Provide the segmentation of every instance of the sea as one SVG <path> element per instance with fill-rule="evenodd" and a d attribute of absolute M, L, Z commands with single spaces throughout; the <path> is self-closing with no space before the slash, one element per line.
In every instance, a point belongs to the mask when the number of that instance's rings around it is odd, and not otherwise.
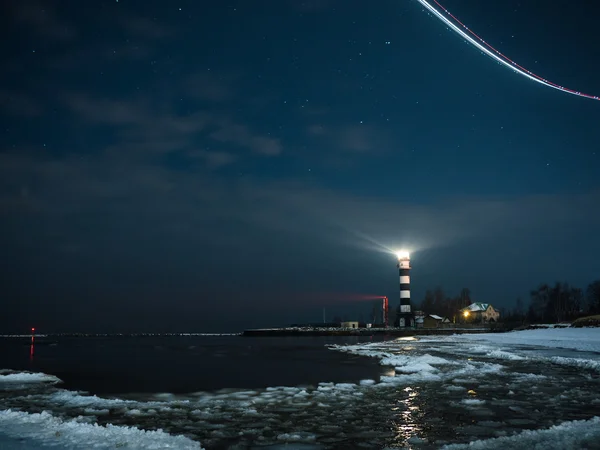
<path fill-rule="evenodd" d="M 587 340 L 562 330 L 540 330 L 557 333 L 553 346 L 550 339 L 491 339 L 483 335 L 426 336 L 415 338 L 373 337 L 246 337 L 235 335 L 38 336 L 32 341 L 30 337 L 0 336 L 0 449 L 170 449 L 310 449 L 557 448 L 600 448 L 600 332 L 597 328 L 589 346 L 578 345 Z"/>

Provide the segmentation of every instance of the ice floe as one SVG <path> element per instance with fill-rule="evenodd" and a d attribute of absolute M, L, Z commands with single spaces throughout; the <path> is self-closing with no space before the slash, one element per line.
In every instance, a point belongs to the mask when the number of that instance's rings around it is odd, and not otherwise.
<path fill-rule="evenodd" d="M 0 390 L 7 384 L 18 384 L 41 383 L 58 383 L 62 381 L 55 376 L 42 373 L 26 372 L 19 372 L 8 370 L 0 370 Z"/>
<path fill-rule="evenodd" d="M 584 449 L 599 448 L 598 441 L 600 437 L 600 417 L 595 417 L 589 420 L 585 420 L 565 422 L 547 429 L 539 430 L 527 430 L 514 435 L 488 439 L 471 441 L 467 444 L 455 444 L 444 446 L 443 449 L 450 450 L 470 449 L 475 450 L 487 450 L 500 449 L 504 450 L 517 449 L 542 449 L 546 450 L 553 449 L 561 450 L 572 449 Z"/>
<path fill-rule="evenodd" d="M 154 431 L 145 431 L 134 427 L 116 426 L 112 425 L 100 426 L 96 424 L 83 423 L 76 419 L 66 420 L 53 416 L 47 412 L 35 413 L 29 413 L 18 411 L 5 410 L 0 412 L 0 433 L 23 441 L 27 448 L 42 448 L 49 447 L 67 450 L 108 449 L 122 448 L 140 450 L 169 449 L 192 450 L 198 450 L 202 448 L 199 443 L 182 436 L 172 436 L 160 430 Z"/>

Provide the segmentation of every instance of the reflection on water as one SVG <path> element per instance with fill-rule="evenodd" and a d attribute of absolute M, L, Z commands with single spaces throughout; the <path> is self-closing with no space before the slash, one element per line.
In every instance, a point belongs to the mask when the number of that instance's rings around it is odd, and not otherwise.
<path fill-rule="evenodd" d="M 400 445 L 404 447 L 416 440 L 421 440 L 423 430 L 422 426 L 423 420 L 422 414 L 420 408 L 416 403 L 420 394 L 418 387 L 406 387 L 397 393 L 404 397 L 398 400 L 398 407 L 392 408 L 397 411 L 395 423 L 395 445 Z"/>
<path fill-rule="evenodd" d="M 376 360 L 344 355 L 324 347 L 328 343 L 360 344 L 367 339 L 325 338 L 264 338 L 171 336 L 141 337 L 49 337 L 31 333 L 26 338 L 0 339 L 0 369 L 24 370 L 54 374 L 63 380 L 65 388 L 90 392 L 99 395 L 118 395 L 136 393 L 170 392 L 180 394 L 229 388 L 261 388 L 271 386 L 315 385 L 323 380 L 337 382 L 358 382 L 363 379 L 379 379 L 381 367 Z M 245 375 L 240 376 L 240 367 Z"/>
<path fill-rule="evenodd" d="M 382 376 L 393 377 L 395 376 L 395 371 L 394 367 L 389 366 L 385 366 L 382 370 Z"/>

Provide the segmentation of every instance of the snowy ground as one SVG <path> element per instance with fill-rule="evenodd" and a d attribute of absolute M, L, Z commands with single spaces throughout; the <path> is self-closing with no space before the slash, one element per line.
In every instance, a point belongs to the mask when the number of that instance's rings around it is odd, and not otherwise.
<path fill-rule="evenodd" d="M 600 353 L 600 328 L 552 328 L 550 329 L 524 330 L 524 331 L 505 333 L 491 333 L 480 335 L 462 335 L 463 339 L 475 341 L 487 341 L 502 345 L 510 344 L 531 345 L 555 348 L 567 348 L 582 351 L 595 352 Z"/>
<path fill-rule="evenodd" d="M 144 449 L 163 448 L 199 449 L 201 444 L 206 448 L 256 449 L 297 448 L 312 449 L 457 448 L 541 448 L 545 449 L 600 448 L 600 328 L 531 330 L 501 334 L 427 336 L 357 345 L 331 346 L 331 350 L 377 358 L 387 370 L 380 380 L 364 380 L 359 383 L 322 383 L 316 386 L 278 387 L 263 389 L 202 392 L 181 396 L 163 393 L 150 396 L 132 395 L 125 398 L 105 398 L 61 389 L 59 381 L 53 376 L 0 371 L 0 437 L 0 449 L 53 448 L 57 449 L 110 448 Z"/>

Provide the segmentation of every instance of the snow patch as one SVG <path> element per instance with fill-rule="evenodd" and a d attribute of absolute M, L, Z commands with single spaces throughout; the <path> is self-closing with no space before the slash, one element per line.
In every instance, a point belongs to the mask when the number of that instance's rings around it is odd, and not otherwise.
<path fill-rule="evenodd" d="M 444 446 L 443 449 L 450 450 L 468 449 L 475 450 L 487 450 L 500 449 L 504 450 L 517 449 L 565 449 L 588 448 L 596 448 L 598 439 L 600 438 L 600 417 L 595 417 L 589 420 L 565 422 L 544 430 L 527 430 L 516 435 L 473 441 L 467 444 L 455 444 Z"/>
<path fill-rule="evenodd" d="M 465 341 L 484 341 L 493 342 L 499 344 L 514 344 L 539 346 L 553 348 L 563 348 L 600 353 L 600 328 L 551 328 L 547 329 L 542 329 L 515 331 L 506 333 L 496 333 L 466 334 L 460 336 L 461 340 Z"/>
<path fill-rule="evenodd" d="M 5 410 L 0 412 L 0 433 L 10 437 L 31 442 L 35 447 L 29 446 L 24 448 L 38 448 L 42 446 L 57 447 L 64 450 L 105 449 L 124 448 L 138 450 L 170 449 L 191 450 L 202 450 L 200 444 L 182 436 L 172 436 L 160 430 L 156 431 L 146 431 L 133 427 L 107 425 L 106 427 L 95 424 L 82 423 L 76 420 L 64 420 L 56 417 L 46 412 L 30 414 L 18 411 Z"/>
<path fill-rule="evenodd" d="M 316 441 L 316 435 L 311 433 L 305 432 L 297 432 L 293 433 L 286 433 L 278 435 L 276 439 L 287 442 L 304 443 L 310 443 Z"/>
<path fill-rule="evenodd" d="M 3 384 L 19 384 L 42 383 L 59 383 L 62 381 L 55 376 L 42 373 L 24 372 L 15 372 L 8 370 L 0 370 L 0 388 L 4 387 Z"/>
<path fill-rule="evenodd" d="M 595 371 L 600 372 L 600 361 L 590 360 L 591 359 L 573 358 L 560 357 L 551 357 L 550 360 L 552 362 L 559 365 L 576 367 Z"/>
<path fill-rule="evenodd" d="M 451 365 L 455 363 L 443 358 L 430 355 L 431 354 L 425 354 L 420 356 L 400 354 L 389 354 L 382 358 L 380 362 L 381 365 L 392 366 L 396 367 L 403 366 L 407 367 L 419 365 L 419 364 L 431 366 L 432 365 Z"/>
<path fill-rule="evenodd" d="M 483 400 L 470 398 L 468 399 L 464 399 L 460 402 L 463 404 L 472 406 L 476 406 L 485 404 L 485 400 Z"/>

